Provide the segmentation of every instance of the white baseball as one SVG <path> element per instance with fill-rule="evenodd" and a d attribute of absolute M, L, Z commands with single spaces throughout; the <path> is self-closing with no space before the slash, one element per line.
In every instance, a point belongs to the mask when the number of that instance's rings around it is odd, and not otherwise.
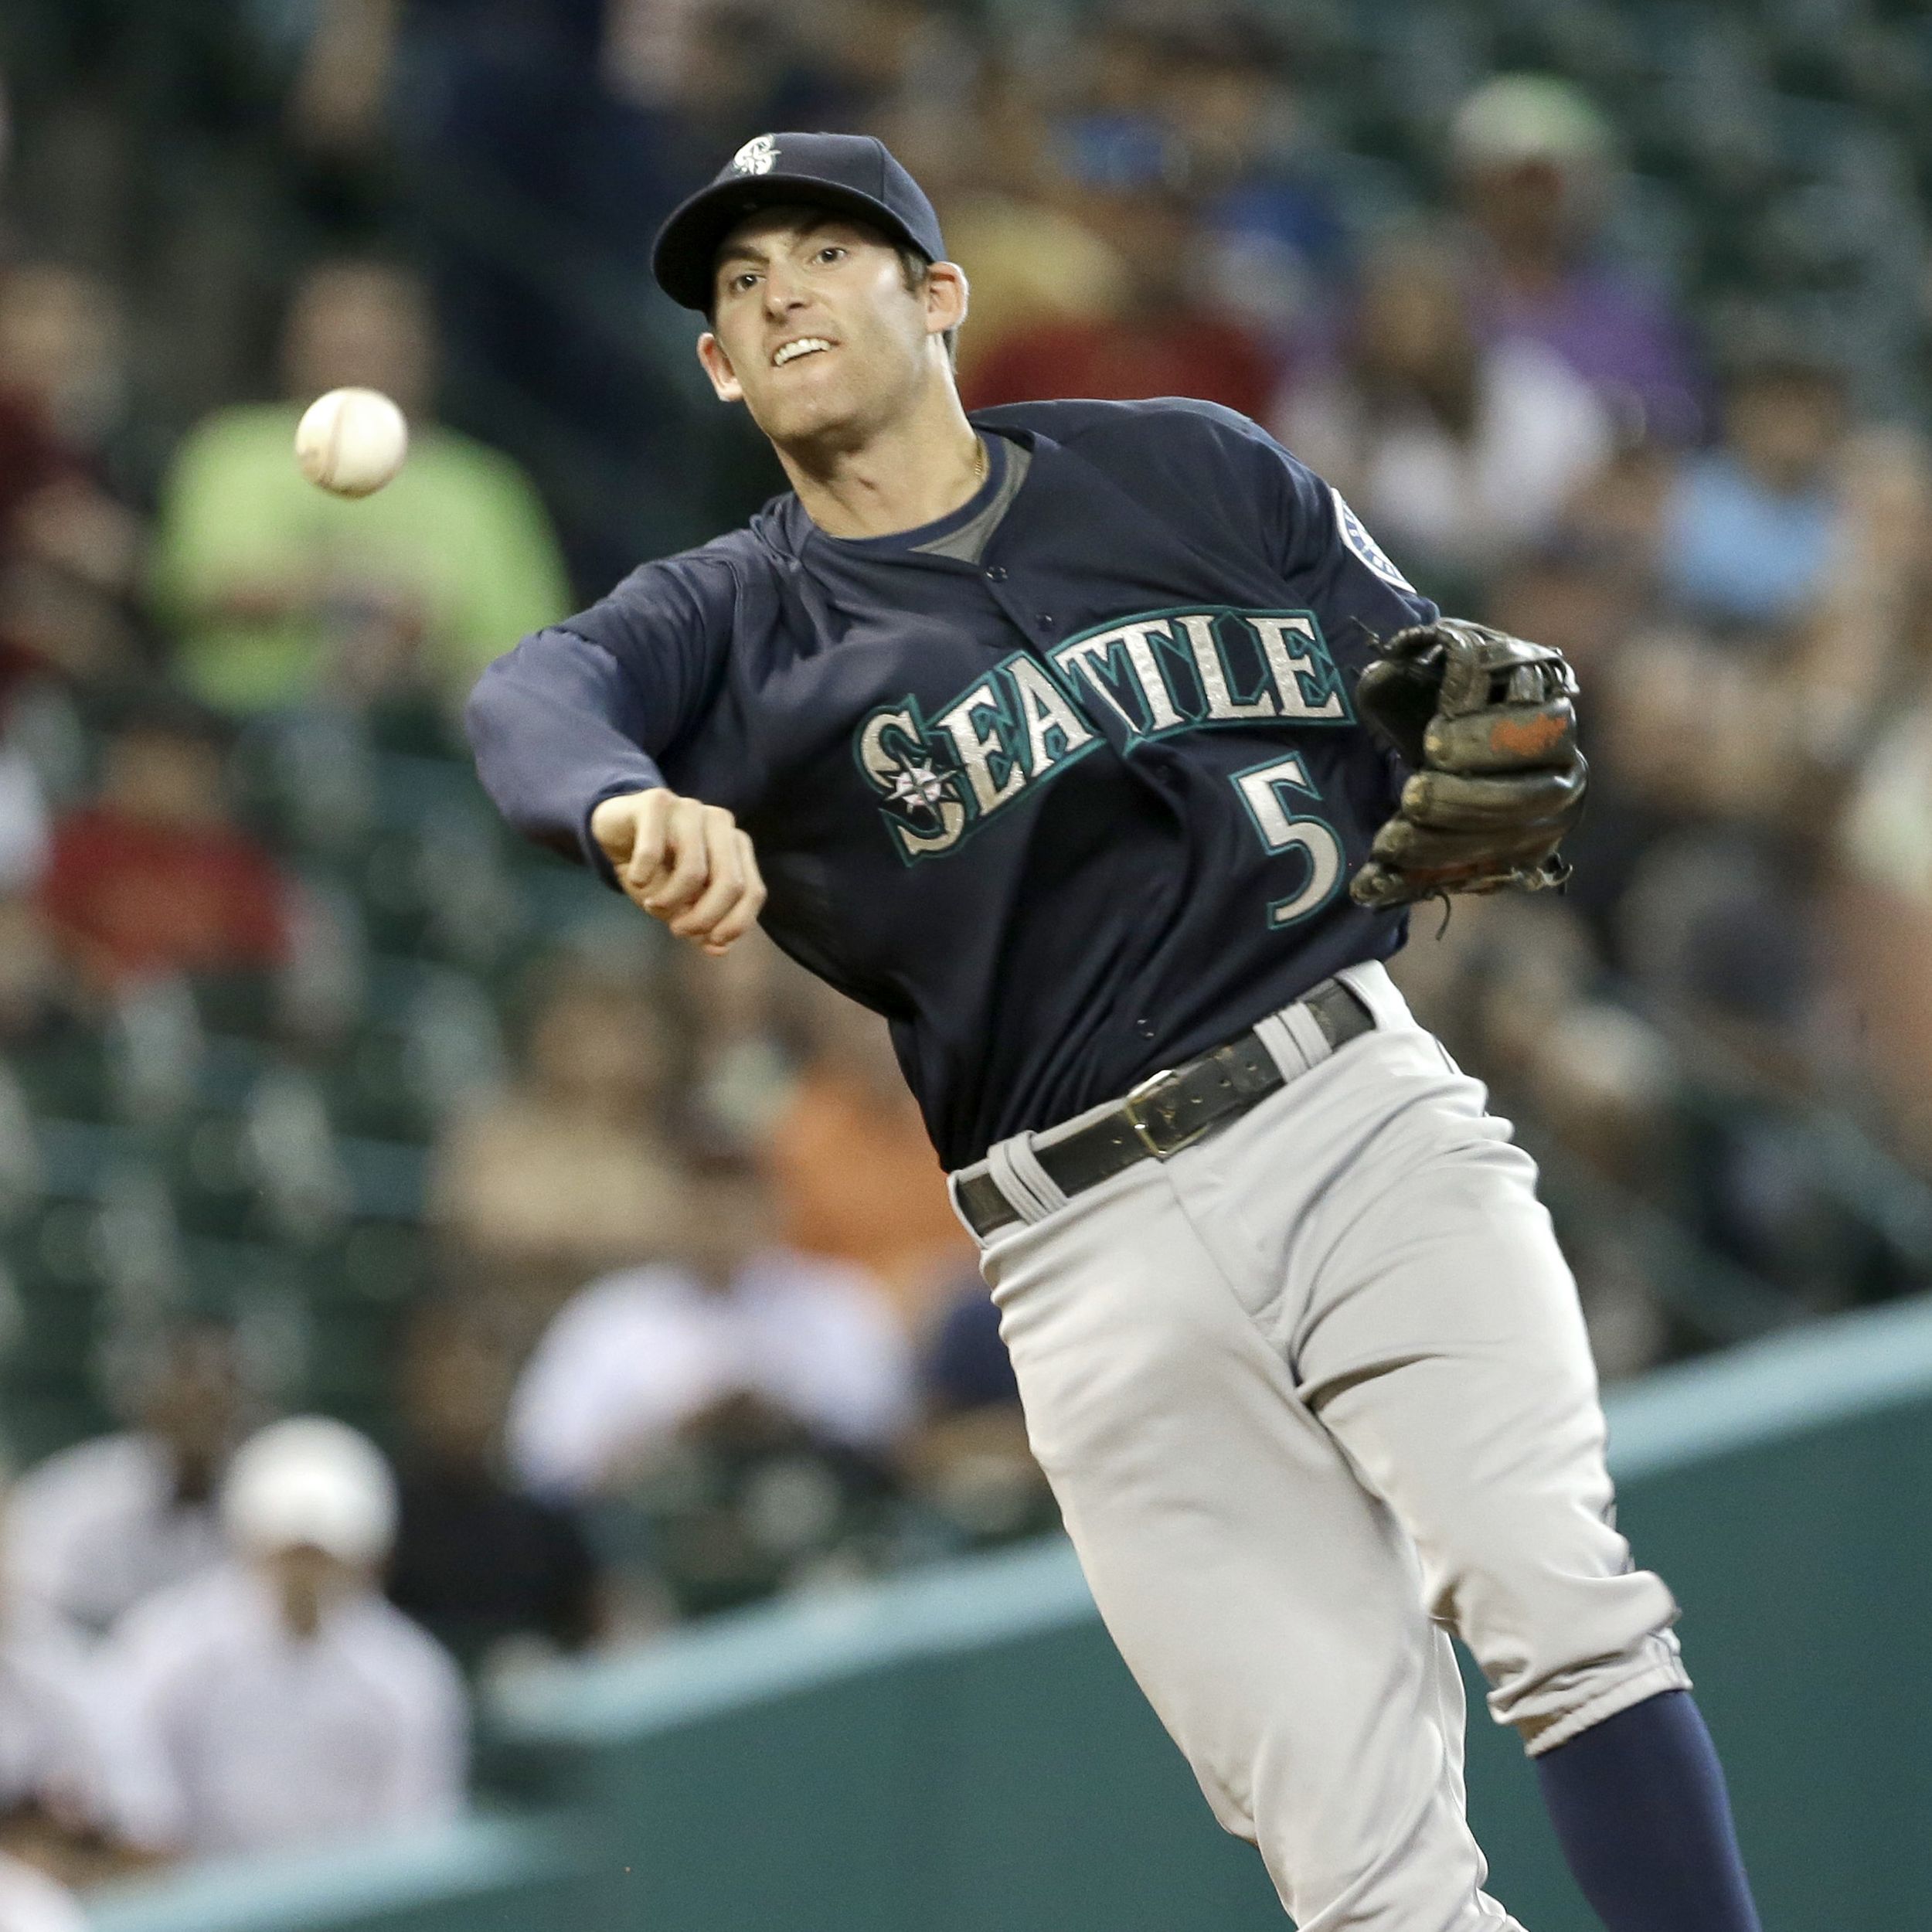
<path fill-rule="evenodd" d="M 347 386 L 327 393 L 312 403 L 303 415 L 295 435 L 295 455 L 301 471 L 310 481 L 339 496 L 357 498 L 368 495 L 389 482 L 400 470 L 407 453 L 408 436 L 405 419 L 396 403 L 377 389 Z"/>

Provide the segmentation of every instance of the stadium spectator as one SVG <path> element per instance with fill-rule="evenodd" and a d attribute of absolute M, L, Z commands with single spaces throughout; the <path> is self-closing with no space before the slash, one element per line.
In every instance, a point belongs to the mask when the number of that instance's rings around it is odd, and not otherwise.
<path fill-rule="evenodd" d="M 1283 344 L 1333 322 L 1327 291 L 1342 284 L 1349 272 L 1352 238 L 1318 143 L 1308 137 L 1301 104 L 1284 76 L 1282 51 L 1256 15 L 1206 11 L 1178 15 L 1165 32 L 1159 103 L 1199 199 L 1213 283 L 1223 303 Z"/>
<path fill-rule="evenodd" d="M 287 947 L 286 887 L 270 855 L 230 819 L 225 802 L 223 734 L 217 721 L 184 700 L 160 693 L 128 705 L 102 749 L 100 785 L 93 803 L 64 815 L 56 824 L 41 896 L 48 917 L 66 954 L 91 981 L 111 987 L 158 973 L 267 973 L 281 964 Z"/>
<path fill-rule="evenodd" d="M 962 53 L 954 23 L 924 0 L 832 0 L 818 6 L 760 14 L 755 5 L 736 14 L 740 33 L 755 20 L 767 34 L 775 30 L 785 61 L 767 108 L 777 120 L 763 124 L 870 132 L 900 110 L 940 105 L 954 89 Z"/>
<path fill-rule="evenodd" d="M 87 1932 L 89 1922 L 77 1900 L 63 1886 L 19 1858 L 0 1853 L 0 1924 L 9 1932 Z"/>
<path fill-rule="evenodd" d="M 789 1094 L 763 1136 L 763 1157 L 771 1178 L 781 1237 L 791 1248 L 854 1264 L 884 1290 L 910 1336 L 923 1341 L 940 1306 L 938 1298 L 972 1257 L 973 1248 L 951 1208 L 944 1178 L 917 1107 L 900 1072 L 885 1026 L 877 1016 L 814 981 L 798 991 L 809 1024 L 810 1047 Z"/>
<path fill-rule="evenodd" d="M 1647 576 L 1630 566 L 1627 552 L 1597 532 L 1569 529 L 1539 542 L 1491 580 L 1480 609 L 1485 620 L 1514 634 L 1546 641 L 1563 651 L 1576 670 L 1585 696 L 1580 721 L 1593 773 L 1591 809 L 1566 849 L 1575 869 L 1563 897 L 1566 907 L 1587 922 L 1600 951 L 1611 944 L 1614 906 L 1646 839 L 1655 832 L 1651 801 L 1631 791 L 1604 753 L 1604 711 L 1612 702 L 1624 655 L 1641 644 L 1652 600 Z"/>
<path fill-rule="evenodd" d="M 1118 253 L 1082 216 L 1046 123 L 1029 90 L 1010 70 L 990 62 L 969 101 L 953 115 L 915 111 L 891 129 L 888 144 L 927 189 L 939 213 L 948 247 L 968 275 L 970 315 L 957 339 L 957 364 L 963 382 L 971 383 L 981 365 L 1010 338 L 1037 325 L 1094 322 L 1117 311 L 1124 297 L 1124 271 Z"/>
<path fill-rule="evenodd" d="M 44 408 L 36 398 L 10 383 L 0 383 L 0 536 L 5 539 L 10 555 L 31 546 L 40 526 L 30 523 L 34 506 L 45 492 L 73 481 L 78 468 L 73 458 L 61 445 Z"/>
<path fill-rule="evenodd" d="M 0 1604 L 0 1854 L 26 1859 L 54 1877 L 72 1882 L 111 1866 L 116 1851 L 116 1732 L 102 1706 L 90 1657 L 74 1633 L 13 1592 L 9 1580 Z M 13 1932 L 12 1923 L 0 1908 L 0 1925 Z"/>
<path fill-rule="evenodd" d="M 146 1600 L 117 1626 L 104 1657 L 104 1694 L 123 1716 L 132 1753 L 121 1794 L 121 1812 L 140 1841 L 165 1851 L 195 1855 L 311 1845 L 455 1815 L 463 1804 L 468 1721 L 460 1673 L 442 1648 L 379 1594 L 375 1580 L 393 1540 L 396 1507 L 393 1477 L 372 1444 L 341 1423 L 307 1416 L 270 1425 L 237 1451 L 222 1489 L 221 1512 L 232 1560 Z"/>
<path fill-rule="evenodd" d="M 1615 675 L 1597 682 L 1591 744 L 1599 770 L 1593 818 L 1577 849 L 1595 881 L 1581 889 L 1598 906 L 1608 881 L 1621 893 L 1649 843 L 1690 823 L 1752 828 L 1808 866 L 1821 855 L 1832 813 L 1887 705 L 1896 704 L 1923 573 L 1932 556 L 1932 464 L 1919 440 L 1896 432 L 1845 426 L 1841 387 L 1828 372 L 1781 359 L 1740 369 L 1723 443 L 1693 457 L 1621 457 L 1573 506 L 1580 544 L 1602 560 L 1622 560 L 1621 588 L 1597 604 L 1599 620 L 1620 603 L 1632 620 L 1615 653 Z"/>
<path fill-rule="evenodd" d="M 671 1098 L 685 1087 L 679 1037 L 663 990 L 634 971 L 552 958 L 535 969 L 543 988 L 527 1031 L 521 1075 L 505 1092 L 454 1118 L 434 1155 L 430 1213 L 453 1248 L 467 1284 L 503 1291 L 541 1317 L 590 1276 L 660 1257 L 672 1245 L 681 1225 L 679 1181 L 669 1138 Z"/>
<path fill-rule="evenodd" d="M 154 569 L 162 612 L 182 630 L 179 673 L 203 700 L 231 713 L 256 713 L 315 700 L 355 706 L 457 705 L 481 665 L 516 637 L 555 618 L 571 601 L 549 522 L 528 481 L 512 461 L 434 420 L 436 334 L 424 292 L 410 272 L 373 260 L 336 260 L 312 267 L 294 287 L 284 328 L 281 363 L 290 403 L 230 407 L 204 420 L 184 441 L 163 484 Z M 293 465 L 290 448 L 301 406 L 328 389 L 357 384 L 383 390 L 410 419 L 412 450 L 404 471 L 376 497 L 355 503 L 331 498 L 307 484 Z"/>
<path fill-rule="evenodd" d="M 944 1525 L 960 1547 L 987 1547 L 1047 1531 L 1058 1522 L 1057 1509 L 1043 1474 L 1032 1454 L 1012 1363 L 1000 1334 L 999 1315 L 975 1268 L 968 1268 L 946 1284 L 939 1298 L 939 1317 L 920 1355 L 920 1375 L 923 1413 L 903 1455 L 910 1493 Z"/>
<path fill-rule="evenodd" d="M 38 772 L 27 757 L 0 743 L 0 896 L 29 894 L 36 887 L 44 872 L 50 850 L 51 827 L 46 798 Z"/>
<path fill-rule="evenodd" d="M 1462 103 L 1451 131 L 1451 156 L 1473 237 L 1467 274 L 1485 340 L 1527 339 L 1555 352 L 1597 389 L 1624 434 L 1682 443 L 1695 435 L 1699 417 L 1698 385 L 1682 326 L 1662 293 L 1608 258 L 1603 226 L 1620 182 L 1613 130 L 1574 87 L 1549 76 L 1505 73 L 1487 82 Z"/>
<path fill-rule="evenodd" d="M 1764 632 L 1791 624 L 1811 614 L 1835 560 L 1842 461 L 1850 420 L 1842 379 L 1817 359 L 1793 354 L 1747 363 L 1726 386 L 1719 443 L 1682 463 L 1660 507 L 1658 566 L 1667 593 L 1692 617 L 1723 631 Z"/>
<path fill-rule="evenodd" d="M 1280 369 L 1270 349 L 1243 320 L 1202 297 L 1202 237 L 1192 200 L 1157 180 L 1090 192 L 1082 203 L 1088 219 L 1121 260 L 1124 280 L 1118 301 L 1105 316 L 1043 318 L 1012 330 L 975 365 L 964 390 L 968 407 L 1069 396 L 1130 400 L 1175 394 L 1202 397 L 1256 417 L 1265 414 L 1279 386 Z"/>
<path fill-rule="evenodd" d="M 138 499 L 143 466 L 129 446 L 131 390 L 128 320 L 121 291 L 105 277 L 67 261 L 29 258 L 0 269 L 0 386 L 33 406 L 60 447 L 111 500 L 124 505 Z M 136 529 L 131 516 L 121 524 L 113 580 L 126 581 Z"/>
<path fill-rule="evenodd" d="M 133 1395 L 134 1427 L 124 1433 L 87 1441 L 56 1454 L 18 1480 L 8 1500 L 4 1570 L 8 1589 L 29 1610 L 52 1616 L 74 1632 L 97 1636 L 153 1592 L 199 1573 L 219 1561 L 224 1548 L 214 1498 L 247 1403 L 230 1332 L 213 1322 L 182 1325 L 162 1340 Z"/>
<path fill-rule="evenodd" d="M 1831 857 L 1825 917 L 1844 974 L 1847 1026 L 1855 1043 L 1852 1056 L 1876 1091 L 1898 1145 L 1921 1172 L 1932 1173 L 1932 998 L 1927 996 L 1927 961 L 1932 957 L 1932 624 L 1921 607 L 1913 629 L 1913 657 L 1894 694 L 1894 713 L 1859 770 Z"/>
<path fill-rule="evenodd" d="M 1402 568 L 1434 595 L 1451 602 L 1558 523 L 1567 498 L 1611 451 L 1608 415 L 1588 385 L 1549 349 L 1527 339 L 1480 342 L 1452 257 L 1431 241 L 1410 240 L 1386 244 L 1370 260 L 1341 366 L 1325 378 L 1294 385 L 1281 421 L 1288 447 L 1344 493 Z"/>
<path fill-rule="evenodd" d="M 63 264 L 29 259 L 0 268 L 0 654 L 24 666 L 51 667 L 83 684 L 100 684 L 128 674 L 146 648 L 131 619 L 131 603 L 143 543 L 142 525 L 128 501 L 137 483 L 126 437 L 127 376 L 124 320 L 116 291 L 100 277 Z"/>
<path fill-rule="evenodd" d="M 77 1015 L 70 976 L 63 972 L 57 950 L 37 901 L 31 894 L 15 889 L 0 894 L 0 1049 L 9 1060 L 61 1031 Z"/>
<path fill-rule="evenodd" d="M 1067 172 L 1080 181 L 1104 189 L 1138 189 L 1150 182 L 1175 179 L 1184 165 L 1182 152 L 1164 114 L 1168 41 L 1164 22 L 1139 9 L 1117 6 L 1100 11 L 1071 48 L 1066 77 L 1069 83 L 1055 131 Z"/>
<path fill-rule="evenodd" d="M 722 958 L 712 958 L 687 948 L 675 948 L 670 965 L 674 991 L 672 1005 L 690 1052 L 688 1098 L 679 1109 L 688 1127 L 738 1145 L 761 1140 L 790 1095 L 798 1053 L 801 1008 L 808 1012 L 823 986 L 784 955 L 756 927 Z"/>
<path fill-rule="evenodd" d="M 680 1259 L 593 1281 L 558 1314 L 524 1372 L 511 1403 L 509 1439 L 512 1461 L 523 1481 L 536 1494 L 577 1498 L 616 1488 L 679 1442 L 774 1437 L 882 1454 L 893 1447 L 913 1414 L 912 1351 L 875 1284 L 854 1269 L 770 1246 L 764 1227 L 768 1217 L 757 1171 L 733 1156 L 706 1156 L 685 1182 L 691 1206 Z"/>
<path fill-rule="evenodd" d="M 521 1643 L 539 1643 L 563 1651 L 582 1649 L 597 1634 L 600 1621 L 597 1566 L 572 1509 L 519 1492 L 509 1484 L 502 1459 L 502 1423 L 514 1374 L 510 1349 L 472 1311 L 446 1302 L 428 1304 L 412 1321 L 403 1355 L 400 1407 L 403 1444 L 398 1464 L 400 1518 L 386 1586 L 390 1600 L 436 1637 L 468 1668 L 487 1667 Z"/>
<path fill-rule="evenodd" d="M 1587 685 L 1611 671 L 1614 655 L 1645 610 L 1645 587 L 1641 578 L 1627 569 L 1614 546 L 1566 529 L 1530 547 L 1490 580 L 1483 607 L 1485 618 L 1514 634 L 1546 641 L 1563 651 Z"/>
<path fill-rule="evenodd" d="M 27 1111 L 92 1112 L 104 1097 L 105 1070 L 94 1004 L 66 968 L 37 900 L 28 893 L 0 893 L 0 1189 L 9 1189 L 15 1202 L 31 1197 L 41 1184 L 40 1162 Z"/>

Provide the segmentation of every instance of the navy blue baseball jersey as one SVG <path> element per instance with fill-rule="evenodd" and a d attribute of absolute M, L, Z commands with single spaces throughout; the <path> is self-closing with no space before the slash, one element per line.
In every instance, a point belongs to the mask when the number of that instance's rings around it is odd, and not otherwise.
<path fill-rule="evenodd" d="M 882 539 L 837 539 L 818 529 L 793 495 L 777 498 L 744 529 L 636 571 L 589 611 L 525 640 L 479 681 L 468 718 L 482 781 L 513 825 L 611 876 L 587 824 L 602 798 L 659 784 L 730 809 L 753 838 L 770 893 L 762 923 L 784 951 L 885 1018 L 940 1158 L 956 1168 L 1009 1134 L 1056 1124 L 1236 1033 L 1340 968 L 1395 951 L 1404 921 L 1354 905 L 1346 882 L 1395 802 L 1397 768 L 1353 716 L 1352 688 L 1376 637 L 1433 616 L 1335 493 L 1247 420 L 1212 405 L 1172 401 L 1014 404 L 973 416 L 992 458 L 978 495 L 940 522 Z"/>

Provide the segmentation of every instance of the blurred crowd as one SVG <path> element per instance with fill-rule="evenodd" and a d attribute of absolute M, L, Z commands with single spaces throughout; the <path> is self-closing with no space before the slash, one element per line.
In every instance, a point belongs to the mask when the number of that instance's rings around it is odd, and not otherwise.
<path fill-rule="evenodd" d="M 1444 8 L 1145 5 L 998 11 L 907 0 L 233 0 L 196 10 L 30 0 L 0 24 L 0 1423 L 14 1467 L 0 1551 L 0 1852 L 78 1883 L 189 1854 L 300 1842 L 454 1811 L 468 1775 L 465 1683 L 712 1612 L 1050 1528 L 995 1324 L 881 1027 L 754 941 L 721 962 L 675 960 L 587 879 L 511 845 L 474 788 L 451 722 L 479 666 L 648 554 L 705 539 L 777 485 L 757 440 L 699 396 L 685 318 L 648 291 L 645 258 L 661 216 L 754 132 L 791 126 L 876 131 L 930 187 L 972 292 L 959 364 L 969 406 L 1052 395 L 1206 396 L 1251 415 L 1335 485 L 1410 579 L 1445 606 L 1562 648 L 1581 677 L 1594 794 L 1566 893 L 1423 910 L 1398 976 L 1539 1155 L 1607 1375 L 1932 1280 L 1932 470 L 1923 405 L 1928 270 L 1910 109 L 1932 46 L 1916 12 L 1848 4 L 1831 43 L 1738 35 L 1691 6 L 1674 54 L 1706 90 L 1687 119 L 1608 0 Z M 301 404 L 344 383 L 385 389 L 411 418 L 411 462 L 380 496 L 345 504 L 302 483 L 288 455 Z M 23 1932 L 73 1923 L 4 1863 Z"/>

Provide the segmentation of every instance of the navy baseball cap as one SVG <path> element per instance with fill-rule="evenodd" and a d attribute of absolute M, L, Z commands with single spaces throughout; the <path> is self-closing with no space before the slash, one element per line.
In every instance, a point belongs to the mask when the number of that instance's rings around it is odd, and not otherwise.
<path fill-rule="evenodd" d="M 923 190 L 881 142 L 869 136 L 828 133 L 782 132 L 759 135 L 745 143 L 711 183 L 684 201 L 665 222 L 653 245 L 652 269 L 658 284 L 681 306 L 702 311 L 711 307 L 716 252 L 726 235 L 746 216 L 764 209 L 800 203 L 862 219 L 934 261 L 945 258 L 937 215 Z"/>

